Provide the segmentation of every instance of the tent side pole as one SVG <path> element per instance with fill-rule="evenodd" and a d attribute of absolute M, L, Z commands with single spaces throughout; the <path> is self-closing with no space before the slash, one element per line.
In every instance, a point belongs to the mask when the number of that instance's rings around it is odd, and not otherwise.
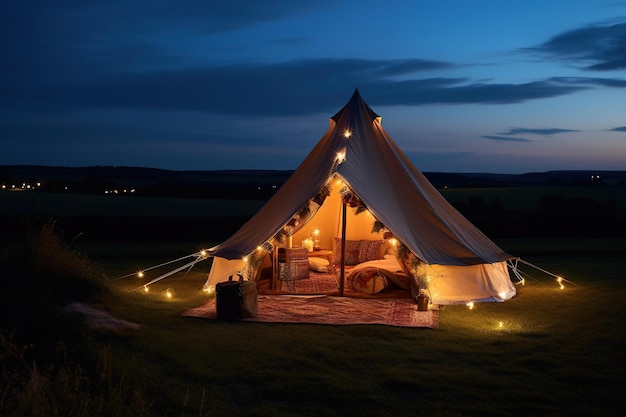
<path fill-rule="evenodd" d="M 342 204 L 342 218 L 341 241 L 341 256 L 340 269 L 339 296 L 344 296 L 345 276 L 345 264 L 346 242 L 346 223 L 347 217 L 346 213 L 347 209 L 347 205 L 344 201 Z"/>

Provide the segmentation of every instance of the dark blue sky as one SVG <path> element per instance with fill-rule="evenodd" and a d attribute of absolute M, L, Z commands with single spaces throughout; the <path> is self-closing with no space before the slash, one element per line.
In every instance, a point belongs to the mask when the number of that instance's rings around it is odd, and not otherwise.
<path fill-rule="evenodd" d="M 121 0 L 93 1 L 65 0 L 6 0 L 0 7 L 0 164 L 33 164 L 70 166 L 119 165 L 177 169 L 295 169 L 328 127 L 328 119 L 346 103 L 356 86 L 372 109 L 382 116 L 384 128 L 422 171 L 475 172 L 524 172 L 557 169 L 626 169 L 626 0 L 429 1 L 290 1 Z"/>

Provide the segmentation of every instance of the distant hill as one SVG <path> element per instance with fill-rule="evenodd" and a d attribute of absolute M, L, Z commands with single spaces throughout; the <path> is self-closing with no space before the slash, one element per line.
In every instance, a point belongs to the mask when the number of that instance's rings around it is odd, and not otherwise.
<path fill-rule="evenodd" d="M 26 165 L 0 165 L 0 186 L 7 188 L 36 188 L 42 191 L 85 193 L 116 193 L 130 195 L 183 197 L 250 199 L 267 199 L 287 180 L 293 171 L 289 170 L 230 170 L 178 171 L 150 168 L 107 166 L 73 167 L 32 166 Z M 519 187 L 544 185 L 557 186 L 626 186 L 626 171 L 550 171 L 545 172 L 518 174 L 425 172 L 424 174 L 437 188 Z"/>

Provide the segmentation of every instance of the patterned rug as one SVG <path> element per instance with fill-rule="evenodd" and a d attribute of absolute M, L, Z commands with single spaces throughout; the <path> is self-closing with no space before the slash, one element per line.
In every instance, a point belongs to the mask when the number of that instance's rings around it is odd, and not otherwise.
<path fill-rule="evenodd" d="M 306 323 L 336 325 L 351 325 L 374 324 L 404 327 L 421 328 L 438 328 L 439 318 L 438 310 L 418 311 L 417 306 L 411 299 L 369 299 L 346 297 L 324 296 L 272 295 L 258 295 L 258 317 L 245 319 L 240 321 L 297 323 Z M 215 298 L 211 298 L 206 304 L 181 313 L 185 317 L 195 317 L 216 320 Z"/>
<path fill-rule="evenodd" d="M 309 279 L 285 281 L 278 281 L 281 291 L 298 293 L 303 294 L 319 294 L 335 292 L 339 290 L 339 277 L 329 273 L 318 273 L 310 270 Z"/>

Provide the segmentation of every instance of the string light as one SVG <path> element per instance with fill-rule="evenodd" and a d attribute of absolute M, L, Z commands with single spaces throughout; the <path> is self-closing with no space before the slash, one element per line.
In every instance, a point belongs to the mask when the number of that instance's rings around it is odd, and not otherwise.
<path fill-rule="evenodd" d="M 346 158 L 346 153 L 344 149 L 343 151 L 341 151 L 337 152 L 336 157 L 336 161 L 340 163 L 344 162 Z"/>
<path fill-rule="evenodd" d="M 203 288 L 203 291 L 207 293 L 209 295 L 213 295 L 215 292 L 215 285 L 210 285 Z"/>
<path fill-rule="evenodd" d="M 504 322 L 502 321 L 498 321 L 498 327 L 500 330 L 504 328 Z"/>
<path fill-rule="evenodd" d="M 473 301 L 469 301 L 466 305 L 471 311 L 474 307 L 474 303 Z"/>
<path fill-rule="evenodd" d="M 138 278 L 143 278 L 144 276 L 144 275 L 143 271 L 139 271 L 137 274 Z"/>
<path fill-rule="evenodd" d="M 144 292 L 148 293 L 149 292 L 149 288 L 148 285 L 145 285 L 143 286 Z"/>
<path fill-rule="evenodd" d="M 349 138 L 351 137 L 352 133 L 349 129 L 345 129 L 343 135 L 345 138 Z"/>
<path fill-rule="evenodd" d="M 559 276 L 556 280 L 559 285 L 560 289 L 563 290 L 565 288 L 563 284 L 563 278 Z"/>
<path fill-rule="evenodd" d="M 170 288 L 168 288 L 165 292 L 166 297 L 169 299 L 171 299 L 173 296 L 173 290 Z"/>

